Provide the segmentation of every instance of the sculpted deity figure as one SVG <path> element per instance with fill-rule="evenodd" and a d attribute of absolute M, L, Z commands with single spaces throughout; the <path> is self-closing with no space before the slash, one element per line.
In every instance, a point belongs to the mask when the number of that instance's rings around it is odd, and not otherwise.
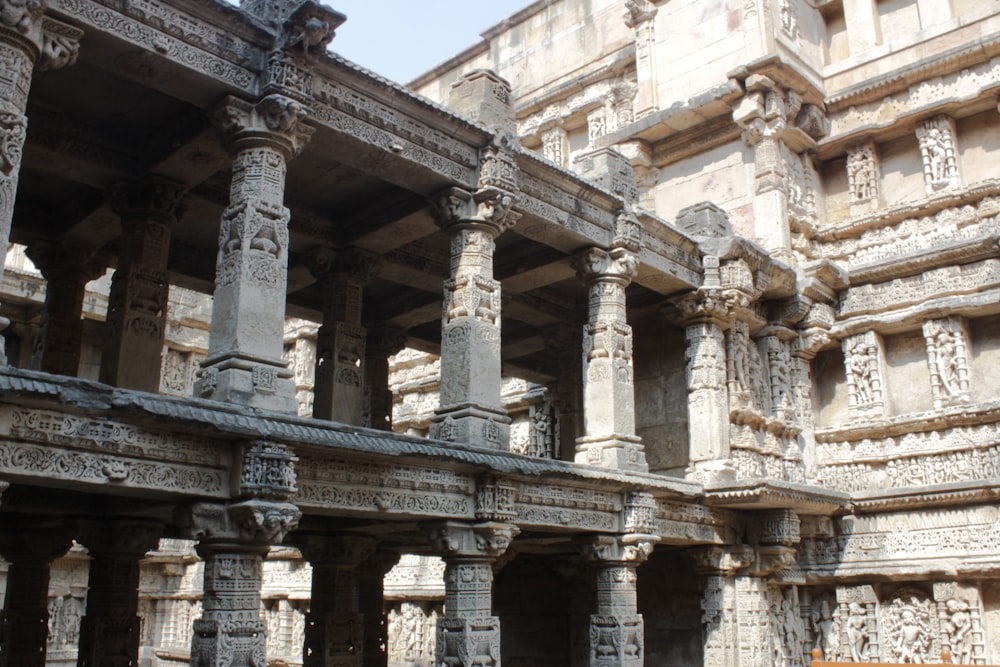
<path fill-rule="evenodd" d="M 952 598 L 945 603 L 949 616 L 946 630 L 949 640 L 953 664 L 972 664 L 972 638 L 970 633 L 972 628 L 972 620 L 968 602 Z"/>
<path fill-rule="evenodd" d="M 904 607 L 900 614 L 900 625 L 893 649 L 900 663 L 922 664 L 930 641 L 930 631 L 926 624 L 918 616 L 916 611 L 910 607 Z"/>
<path fill-rule="evenodd" d="M 925 140 L 925 144 L 929 161 L 930 172 L 934 181 L 940 181 L 946 179 L 947 155 L 947 151 L 944 139 L 940 130 L 936 128 L 932 128 L 928 132 Z"/>
<path fill-rule="evenodd" d="M 866 613 L 864 608 L 860 603 L 854 602 L 849 605 L 849 613 L 846 624 L 846 633 L 851 655 L 852 662 L 867 662 L 866 650 L 868 642 Z"/>

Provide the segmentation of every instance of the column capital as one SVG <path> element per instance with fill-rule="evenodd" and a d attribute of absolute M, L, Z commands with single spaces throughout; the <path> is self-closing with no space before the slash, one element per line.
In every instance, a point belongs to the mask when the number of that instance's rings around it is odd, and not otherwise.
<path fill-rule="evenodd" d="M 367 535 L 310 531 L 297 531 L 290 536 L 290 541 L 314 567 L 330 566 L 334 567 L 353 568 L 365 562 L 375 554 L 377 542 L 374 538 Z"/>
<path fill-rule="evenodd" d="M 124 558 L 139 559 L 146 553 L 156 547 L 164 529 L 160 522 L 119 517 L 108 519 L 104 517 L 89 517 L 80 520 L 75 524 L 74 537 L 86 548 L 92 557 Z"/>
<path fill-rule="evenodd" d="M 35 563 L 49 563 L 65 555 L 72 545 L 71 533 L 65 526 L 34 521 L 29 522 L 13 521 L 5 521 L 0 526 L 0 555 L 9 562 L 28 561 Z"/>
<path fill-rule="evenodd" d="M 46 239 L 38 239 L 33 241 L 26 246 L 25 253 L 46 278 L 50 279 L 48 274 L 57 271 L 71 271 L 77 273 L 84 282 L 97 278 L 106 270 L 106 264 L 96 254 L 94 249 L 84 244 L 74 241 Z"/>
<path fill-rule="evenodd" d="M 182 202 L 183 184 L 157 175 L 152 175 L 135 182 L 118 182 L 112 188 L 110 194 L 110 203 L 113 210 L 125 220 L 135 219 L 152 220 L 165 225 L 173 225 L 181 214 Z"/>
<path fill-rule="evenodd" d="M 229 149 L 233 152 L 260 147 L 271 148 L 280 152 L 285 160 L 290 160 L 300 152 L 314 132 L 313 128 L 301 122 L 308 116 L 310 109 L 302 103 L 280 94 L 271 94 L 254 103 L 230 96 L 224 99 L 212 112 L 212 118 L 223 134 Z"/>
<path fill-rule="evenodd" d="M 45 71 L 58 69 L 75 64 L 78 55 L 80 42 L 84 34 L 83 30 L 48 16 L 43 16 L 41 20 L 41 49 L 36 67 L 40 71 Z M 5 4 L 15 4 L 9 0 Z M 4 13 L 0 9 L 0 14 Z"/>
<path fill-rule="evenodd" d="M 609 281 L 627 285 L 637 273 L 638 257 L 636 253 L 624 247 L 617 247 L 609 251 L 598 248 L 590 248 L 575 256 L 572 260 L 572 264 L 581 280 L 586 283 L 601 281 Z"/>
<path fill-rule="evenodd" d="M 732 575 L 753 565 L 755 558 L 754 549 L 748 545 L 738 545 L 734 546 L 721 546 L 701 547 L 690 549 L 685 552 L 697 574 L 704 575 Z"/>
<path fill-rule="evenodd" d="M 487 187 L 474 192 L 458 187 L 451 187 L 435 195 L 431 202 L 438 225 L 448 232 L 469 228 L 479 229 L 490 234 L 495 238 L 514 225 L 521 215 L 511 210 L 516 200 L 514 194 L 496 187 Z"/>
<path fill-rule="evenodd" d="M 701 287 L 693 291 L 671 299 L 681 315 L 680 324 L 686 326 L 696 324 L 714 324 L 723 329 L 729 328 L 737 309 L 746 305 L 746 299 L 744 294 L 738 290 L 709 287 Z"/>
<path fill-rule="evenodd" d="M 657 11 L 657 6 L 649 0 L 626 0 L 625 4 L 627 11 L 624 16 L 625 24 L 630 28 L 634 28 L 640 24 L 646 22 L 651 21 L 655 18 Z"/>
<path fill-rule="evenodd" d="M 75 63 L 79 49 L 79 43 L 84 33 L 81 29 L 45 15 L 46 5 L 43 0 L 1 0 L 0 5 L 0 29 L 4 29 L 5 38 L 19 45 L 29 56 L 39 70 L 58 69 Z"/>
<path fill-rule="evenodd" d="M 296 526 L 302 512 L 292 503 L 274 502 L 254 499 L 230 504 L 200 502 L 178 509 L 176 521 L 183 537 L 200 541 L 199 549 L 205 544 L 232 544 L 265 550 L 272 545 L 280 543 L 288 532 Z"/>
<path fill-rule="evenodd" d="M 580 540 L 579 545 L 583 559 L 587 562 L 594 564 L 613 564 L 638 565 L 645 562 L 654 549 L 660 538 L 656 535 L 640 533 L 630 533 L 621 535 L 597 535 Z"/>
<path fill-rule="evenodd" d="M 425 529 L 435 552 L 446 558 L 493 560 L 500 557 L 508 548 L 515 537 L 520 533 L 520 529 L 512 524 L 489 521 L 475 524 L 455 521 L 447 521 L 425 525 Z"/>

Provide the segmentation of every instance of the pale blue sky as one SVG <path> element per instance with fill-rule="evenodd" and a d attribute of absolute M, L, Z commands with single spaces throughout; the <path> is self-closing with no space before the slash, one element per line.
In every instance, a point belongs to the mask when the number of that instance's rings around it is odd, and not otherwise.
<path fill-rule="evenodd" d="M 349 18 L 338 30 L 329 49 L 397 83 L 406 83 L 479 41 L 480 33 L 530 4 L 533 0 L 322 0 L 326 4 Z"/>

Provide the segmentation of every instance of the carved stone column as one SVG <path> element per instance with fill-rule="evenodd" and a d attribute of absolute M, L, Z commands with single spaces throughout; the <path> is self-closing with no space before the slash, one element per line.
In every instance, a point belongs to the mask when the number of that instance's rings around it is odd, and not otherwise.
<path fill-rule="evenodd" d="M 86 284 L 101 274 L 105 266 L 94 258 L 92 249 L 68 242 L 40 241 L 27 246 L 26 253 L 46 279 L 45 312 L 43 325 L 40 369 L 46 372 L 63 375 L 76 376 L 79 368 L 83 328 L 82 315 Z"/>
<path fill-rule="evenodd" d="M 493 562 L 504 553 L 519 530 L 511 524 L 489 521 L 476 524 L 452 521 L 427 526 L 427 530 L 435 552 L 445 559 L 445 612 L 438 622 L 436 664 L 446 664 L 452 667 L 471 667 L 478 665 L 501 667 L 501 654 L 500 619 L 492 613 Z"/>
<path fill-rule="evenodd" d="M 359 606 L 359 588 L 355 569 L 374 554 L 376 543 L 371 537 L 361 535 L 309 533 L 295 535 L 293 541 L 313 567 L 310 610 L 306 619 L 305 642 L 303 649 L 303 664 L 307 667 L 360 667 L 365 664 L 364 655 L 367 643 L 363 634 L 365 625 Z"/>
<path fill-rule="evenodd" d="M 634 107 L 635 118 L 640 118 L 659 109 L 658 100 L 658 83 L 655 47 L 655 19 L 657 11 L 656 5 L 649 0 L 629 0 L 626 4 L 627 11 L 624 18 L 626 25 L 635 30 L 636 68 L 637 91 Z"/>
<path fill-rule="evenodd" d="M 28 94 L 34 69 L 42 71 L 64 67 L 75 62 L 83 31 L 44 15 L 46 8 L 44 1 L 20 2 L 16 0 L 4 0 L 0 9 L 0 144 L 3 148 L 0 158 L 0 248 L 6 249 L 9 241 L 11 224 L 27 122 L 25 114 Z M 0 363 L 6 364 L 2 337 L 0 337 Z M 0 276 L 4 266 L 6 252 L 0 258 Z M 6 326 L 7 320 L 0 322 L 0 329 Z"/>
<path fill-rule="evenodd" d="M 686 330 L 686 380 L 688 395 L 689 433 L 689 477 L 704 481 L 732 479 L 735 473 L 730 460 L 730 437 L 729 398 L 727 384 L 727 359 L 724 332 L 732 323 L 731 307 L 724 293 L 718 286 L 718 257 L 705 256 L 704 261 L 706 286 L 675 301 Z"/>
<path fill-rule="evenodd" d="M 112 190 L 112 206 L 121 217 L 122 231 L 118 264 L 112 282 L 107 320 L 108 342 L 102 359 L 101 380 L 115 386 L 153 392 L 158 391 L 160 382 L 160 364 L 165 332 L 169 286 L 167 267 L 171 227 L 179 214 L 180 185 L 161 179 L 152 177 L 135 184 L 121 184 Z"/>
<path fill-rule="evenodd" d="M 358 589 L 358 607 L 362 625 L 363 649 L 361 665 L 365 667 L 386 667 L 388 660 L 388 620 L 384 605 L 384 577 L 396 564 L 400 558 L 399 552 L 377 551 L 374 555 L 359 565 L 355 572 Z"/>
<path fill-rule="evenodd" d="M 562 459 L 572 460 L 575 455 L 576 440 L 583 435 L 582 377 L 583 378 L 581 345 L 583 340 L 578 333 L 579 329 L 565 322 L 544 327 L 542 333 L 547 353 L 552 356 L 561 372 L 555 386 L 550 387 L 556 397 L 558 421 L 558 440 L 556 446 Z"/>
<path fill-rule="evenodd" d="M 405 345 L 406 339 L 403 330 L 393 327 L 379 327 L 368 332 L 365 350 L 365 383 L 368 395 L 367 426 L 384 430 L 392 430 L 393 394 L 389 387 L 389 357 L 401 351 Z"/>
<path fill-rule="evenodd" d="M 589 667 L 642 667 L 645 657 L 643 619 L 637 608 L 636 584 L 637 578 L 636 569 L 649 555 L 659 538 L 648 534 L 627 534 L 620 536 L 596 536 L 585 542 L 583 552 L 585 561 L 591 563 L 596 581 L 594 610 L 590 617 Z"/>
<path fill-rule="evenodd" d="M 297 525 L 302 512 L 286 500 L 297 492 L 295 457 L 285 446 L 265 441 L 251 441 L 241 445 L 235 452 L 240 468 L 234 491 L 235 501 L 230 503 L 196 503 L 178 510 L 176 522 L 182 537 L 197 540 L 196 550 L 204 562 L 202 617 L 193 622 L 191 667 L 214 667 L 219 664 L 234 667 L 255 667 L 266 664 L 266 621 L 260 616 L 263 561 L 270 547 L 283 541 L 285 535 Z"/>
<path fill-rule="evenodd" d="M 203 397 L 254 407 L 297 413 L 294 380 L 282 357 L 287 276 L 289 211 L 283 204 L 286 163 L 300 151 L 313 131 L 301 122 L 309 110 L 300 103 L 280 95 L 269 95 L 254 104 L 229 96 L 213 114 L 234 157 L 229 207 L 222 213 L 208 357 L 203 362 L 194 393 Z"/>
<path fill-rule="evenodd" d="M 588 321 L 583 330 L 583 405 L 584 433 L 576 441 L 576 462 L 612 468 L 636 470 L 648 470 L 640 438 L 635 433 L 635 403 L 632 352 L 632 331 L 626 320 L 625 289 L 635 274 L 637 262 L 637 253 L 625 247 L 617 247 L 609 251 L 593 248 L 574 258 L 574 265 L 589 291 Z"/>
<path fill-rule="evenodd" d="M 191 654 L 191 667 L 213 667 L 218 664 L 234 667 L 253 667 L 266 664 L 266 621 L 260 616 L 263 561 L 271 545 L 281 542 L 287 532 L 296 526 L 301 512 L 291 503 L 255 499 L 230 504 L 198 503 L 182 510 L 177 517 L 184 537 L 198 540 L 196 550 L 204 562 L 202 616 L 193 623 Z"/>
<path fill-rule="evenodd" d="M 317 279 L 323 294 L 323 323 L 318 332 L 313 417 L 361 426 L 364 421 L 365 385 L 366 331 L 362 326 L 362 294 L 364 285 L 377 271 L 378 262 L 376 255 L 355 249 L 337 251 L 323 248 L 311 255 L 310 270 Z"/>
<path fill-rule="evenodd" d="M 93 559 L 90 563 L 86 610 L 80 628 L 78 667 L 125 667 L 139 664 L 140 620 L 138 616 L 138 592 L 141 560 L 146 552 L 156 547 L 162 528 L 159 524 L 141 521 L 112 519 L 89 521 L 82 524 L 78 537 Z"/>
<path fill-rule="evenodd" d="M 431 437 L 500 449 L 509 448 L 509 419 L 500 399 L 501 369 L 501 314 L 500 283 L 493 278 L 495 239 L 515 222 L 517 215 L 509 211 L 515 199 L 510 190 L 490 185 L 474 193 L 453 187 L 440 195 L 437 201 L 438 221 L 451 237 L 451 277 L 445 282 L 442 324 L 440 405 L 432 419 Z"/>
<path fill-rule="evenodd" d="M 7 584 L 3 612 L 0 616 L 0 667 L 44 667 L 46 663 L 46 645 L 48 630 L 48 592 L 51 562 L 67 553 L 71 545 L 71 539 L 65 528 L 32 523 L 28 524 L 5 524 L 0 531 L 0 554 L 10 563 L 7 575 Z"/>

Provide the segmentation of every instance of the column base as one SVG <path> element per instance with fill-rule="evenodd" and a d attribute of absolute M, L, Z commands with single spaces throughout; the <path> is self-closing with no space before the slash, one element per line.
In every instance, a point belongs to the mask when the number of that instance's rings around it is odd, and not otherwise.
<path fill-rule="evenodd" d="M 590 619 L 590 667 L 642 667 L 644 659 L 643 638 L 643 619 L 641 615 L 612 616 L 592 615 Z"/>
<path fill-rule="evenodd" d="M 648 465 L 645 458 L 643 446 L 640 437 L 616 435 L 612 436 L 583 437 L 576 440 L 575 462 L 607 468 L 614 469 L 644 472 L 648 471 Z"/>
<path fill-rule="evenodd" d="M 437 625 L 437 664 L 449 667 L 462 667 L 485 666 L 500 667 L 501 661 L 500 638 L 500 620 L 495 615 L 477 618 L 441 618 Z"/>
<path fill-rule="evenodd" d="M 438 409 L 431 419 L 430 438 L 455 442 L 504 451 L 509 450 L 511 419 L 504 410 L 485 407 L 464 405 Z"/>
<path fill-rule="evenodd" d="M 195 383 L 193 396 L 251 407 L 295 414 L 298 410 L 292 371 L 285 366 L 262 360 L 224 358 L 203 366 Z"/>

